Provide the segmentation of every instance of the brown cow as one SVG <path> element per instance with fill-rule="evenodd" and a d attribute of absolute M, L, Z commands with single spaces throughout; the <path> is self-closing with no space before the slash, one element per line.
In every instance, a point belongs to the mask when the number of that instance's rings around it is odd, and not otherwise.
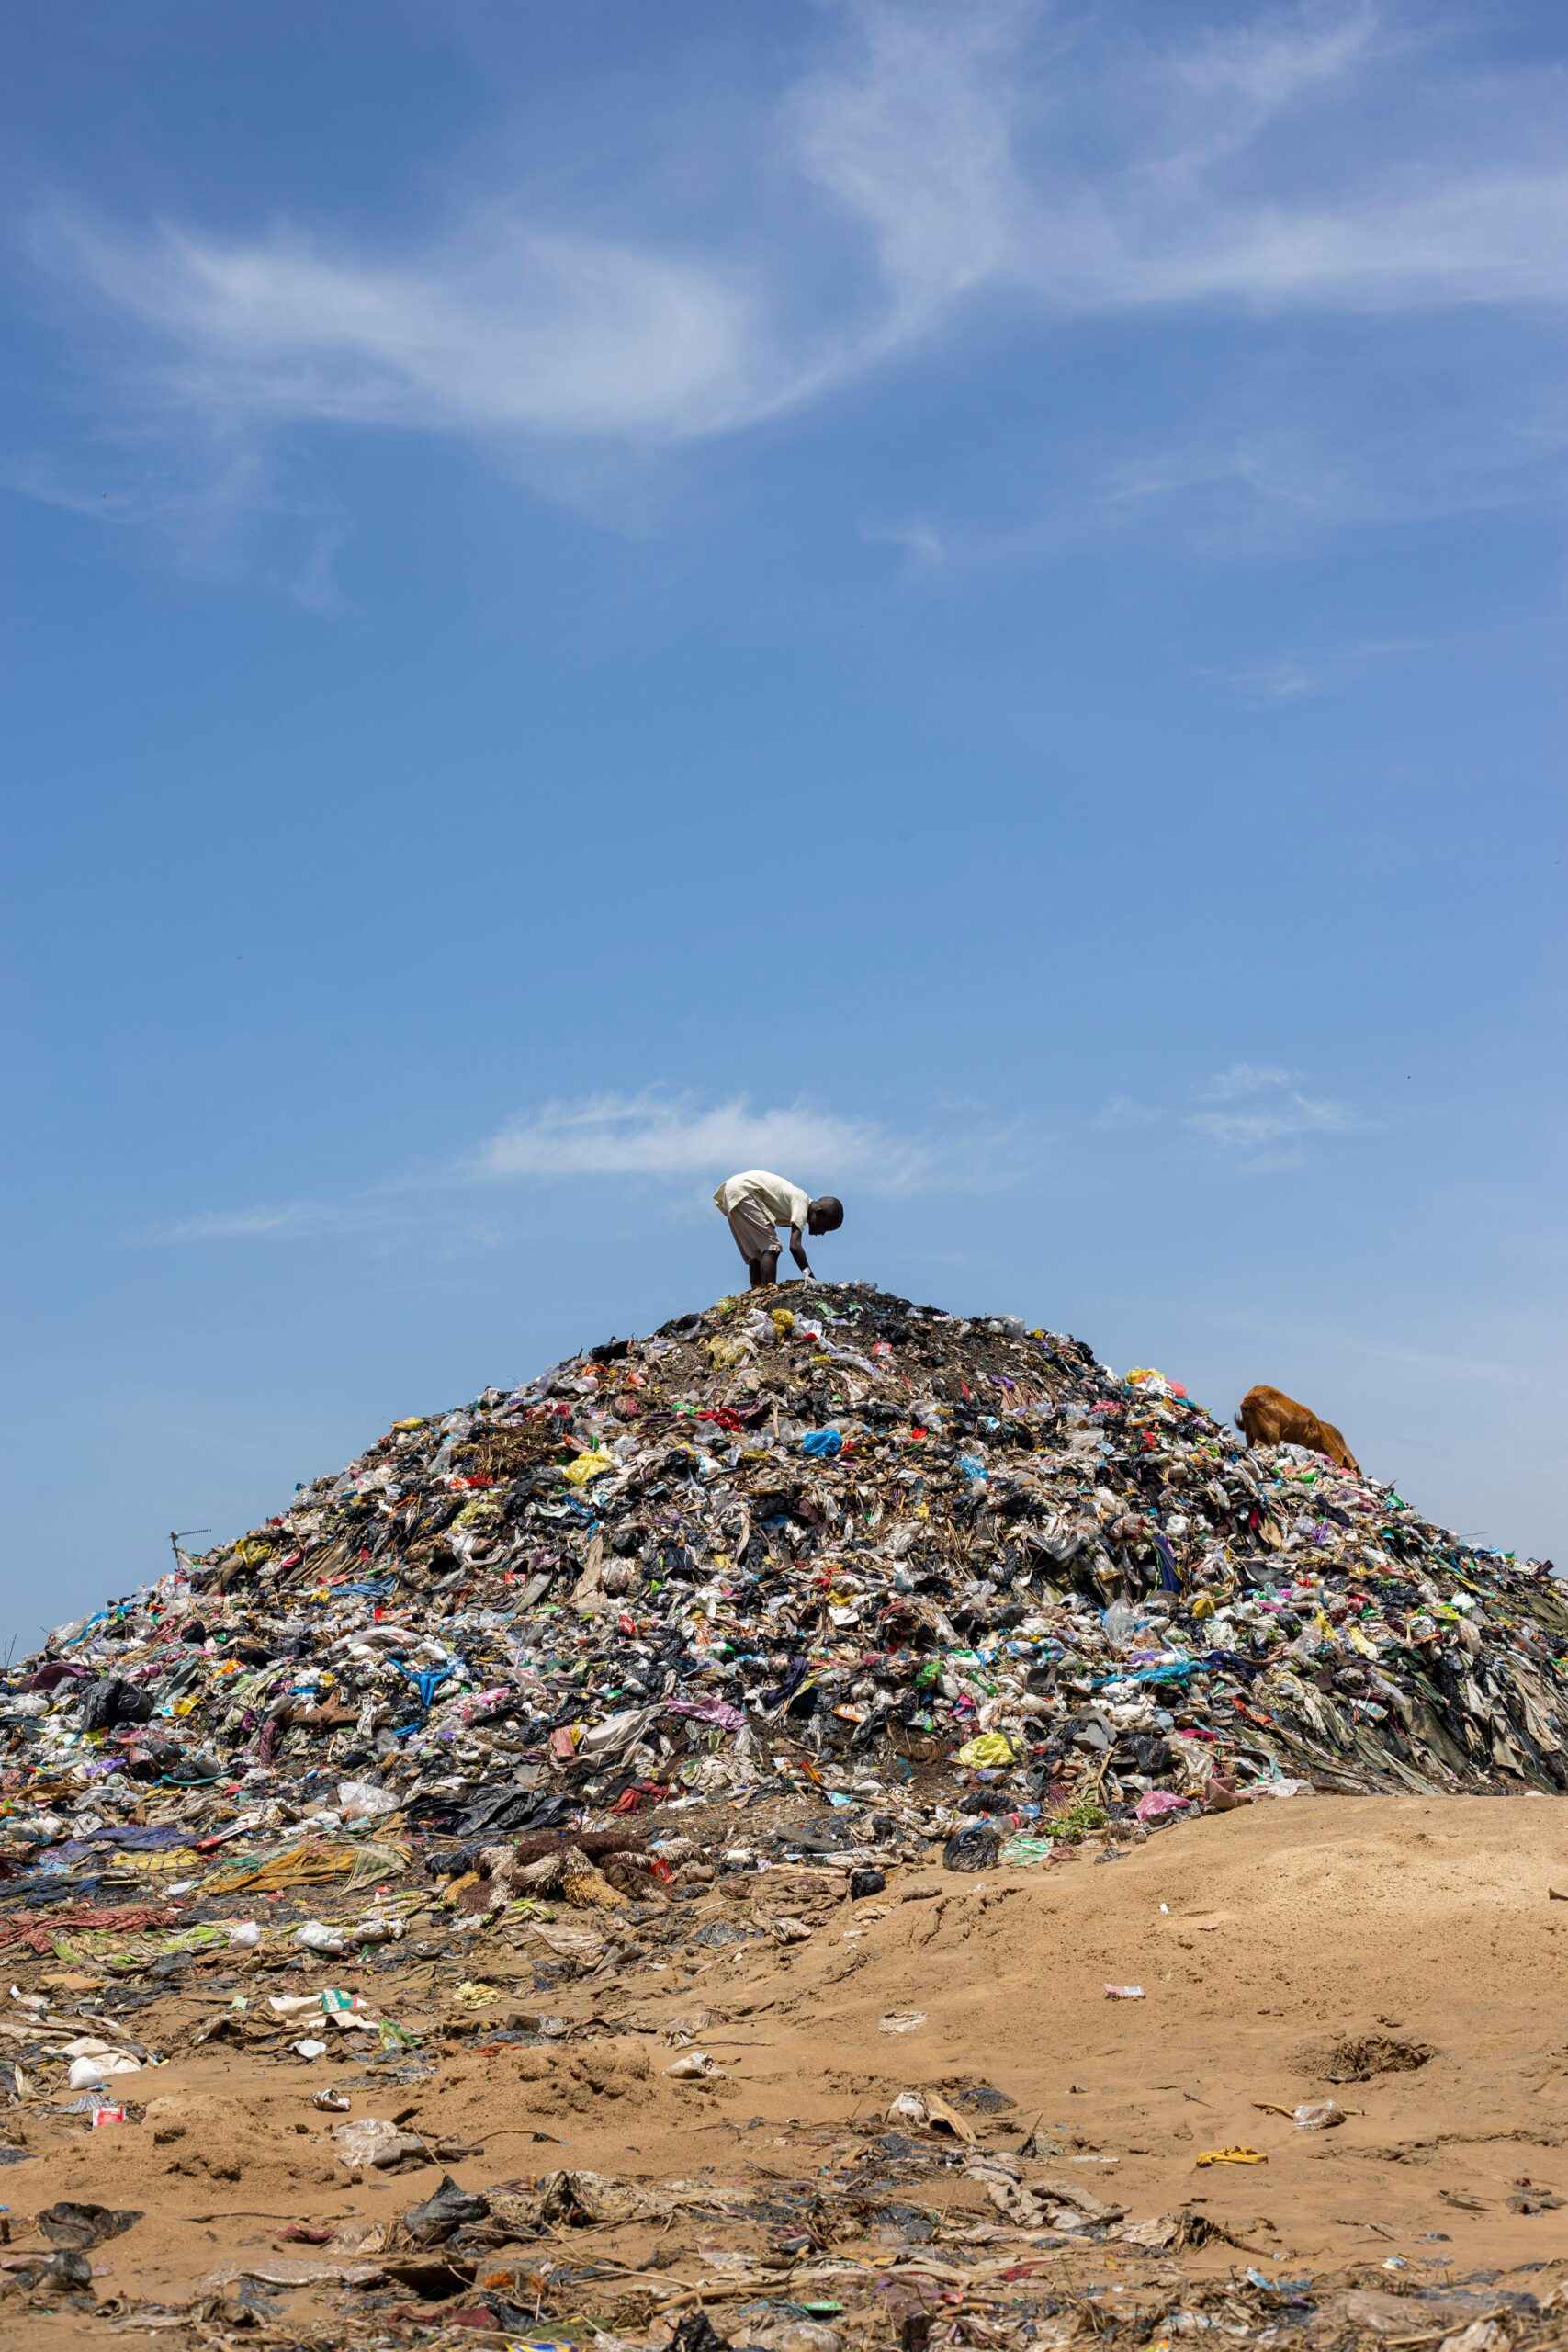
<path fill-rule="evenodd" d="M 1279 1390 L 1268 1385 L 1254 1385 L 1243 1399 L 1235 1419 L 1249 1445 L 1292 1443 L 1317 1451 L 1343 1469 L 1359 1476 L 1359 1466 L 1351 1453 L 1340 1430 Z"/>

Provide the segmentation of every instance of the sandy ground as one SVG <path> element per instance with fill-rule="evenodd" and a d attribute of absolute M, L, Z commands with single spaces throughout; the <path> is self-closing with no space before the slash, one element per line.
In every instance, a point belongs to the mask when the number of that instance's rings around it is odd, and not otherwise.
<path fill-rule="evenodd" d="M 1549 1799 L 1296 1799 L 1190 1823 L 1122 1854 L 966 1878 L 923 1867 L 893 1873 L 883 1895 L 852 1905 L 810 1872 L 771 1872 L 739 1894 L 717 1886 L 689 1910 L 693 1922 L 799 1916 L 813 1932 L 794 1946 L 747 1939 L 535 1989 L 534 1955 L 488 1933 L 452 1965 L 398 1948 L 378 1968 L 342 1962 L 245 1979 L 254 2016 L 270 1991 L 354 1984 L 380 2013 L 423 2032 L 440 2062 L 428 2078 L 399 2084 L 338 2054 L 309 2065 L 279 2051 L 190 2040 L 232 2005 L 234 1962 L 204 1962 L 137 2025 L 172 2061 L 138 2079 L 145 2121 L 102 2131 L 12 2108 L 6 2128 L 33 2158 L 6 2169 L 14 2267 L 39 2209 L 60 2198 L 141 2210 L 141 2221 L 93 2252 L 98 2313 L 0 2297 L 0 2344 L 96 2340 L 130 2309 L 185 2310 L 223 2264 L 352 2261 L 353 2255 L 280 2238 L 288 2224 L 362 2235 L 430 2195 L 445 2170 L 471 2190 L 583 2166 L 636 2184 L 696 2183 L 715 2202 L 646 2222 L 564 2230 L 482 2263 L 478 2278 L 509 2277 L 543 2314 L 530 2335 L 557 2337 L 574 2312 L 639 2333 L 700 2290 L 722 2332 L 739 2334 L 748 2277 L 768 2268 L 771 2295 L 809 2303 L 813 2266 L 858 2265 L 867 2279 L 915 2248 L 937 2267 L 1028 2259 L 1036 2277 L 1179 2300 L 1189 2283 L 1252 2267 L 1270 2278 L 1381 2280 L 1389 2293 L 1488 2271 L 1544 2299 L 1568 2267 L 1568 1803 Z M 1019 2152 L 1023 2187 L 1078 2188 L 1137 2222 L 1195 2212 L 1224 2233 L 1183 2252 L 1021 2237 L 952 2140 L 883 2123 L 890 2100 L 908 2088 L 942 2092 L 987 2151 Z M 384 2116 L 472 2152 L 359 2181 L 347 2174 L 310 2095 L 330 2081 L 350 2091 L 355 2117 Z M 355 2292 L 327 2282 L 276 2290 L 286 2343 L 312 2323 L 355 2340 Z M 465 2302 L 461 2280 L 383 2285 L 373 2312 L 429 2328 Z M 85 1980 L 30 1961 L 6 1973 L 67 2008 Z M 1340 2129 L 1305 2132 L 1277 2109 L 1332 2096 L 1348 2113 Z M 672 2080 L 682 2029 L 725 2071 L 714 2083 Z M 540 2286 L 560 2264 L 621 2266 L 613 2276 Z M 1201 2166 L 1200 2154 L 1244 2145 L 1262 2165 Z M 531 2030 L 546 2009 L 573 2029 L 544 2042 Z M 1404 2340 L 1440 2340 L 1424 2310 Z M 1109 2000 L 1105 1984 L 1143 1985 L 1142 2000 Z M 924 2022 L 894 2033 L 881 2020 L 918 2010 Z"/>

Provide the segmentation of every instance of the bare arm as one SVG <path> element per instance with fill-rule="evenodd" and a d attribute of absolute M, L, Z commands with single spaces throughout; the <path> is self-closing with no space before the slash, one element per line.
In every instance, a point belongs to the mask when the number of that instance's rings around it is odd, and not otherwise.
<path fill-rule="evenodd" d="M 805 1253 L 801 1227 L 793 1225 L 790 1229 L 790 1252 L 802 1275 L 810 1276 L 812 1272 Z"/>

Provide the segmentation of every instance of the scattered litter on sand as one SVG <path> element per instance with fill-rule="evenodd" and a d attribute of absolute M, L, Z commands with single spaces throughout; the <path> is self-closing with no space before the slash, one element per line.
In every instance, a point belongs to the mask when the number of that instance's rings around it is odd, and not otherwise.
<path fill-rule="evenodd" d="M 1461 2151 L 1458 2024 L 1486 1990 L 1467 1959 L 1489 1904 L 1525 1937 L 1508 1998 L 1549 1983 L 1568 1851 L 1551 1806 L 1507 1805 L 1441 1877 L 1444 1843 L 1485 1799 L 1568 1789 L 1568 1602 L 1550 1569 L 1451 1536 L 1374 1479 L 1292 1445 L 1253 1451 L 1155 1372 L 1116 1376 L 1080 1342 L 1003 1317 L 956 1318 L 863 1286 L 809 1283 L 679 1318 L 646 1340 L 613 1340 L 450 1413 L 402 1419 L 347 1471 L 301 1487 L 277 1518 L 67 1627 L 0 1676 L 0 1941 L 15 1983 L 0 2007 L 1 2159 L 30 2190 L 6 2215 L 0 2288 L 13 2326 L 166 2330 L 182 2344 L 459 2342 L 817 2352 L 1232 2339 L 1421 2340 L 1484 2352 L 1555 2341 L 1564 2312 L 1539 2218 L 1561 2208 L 1568 2103 L 1554 2072 L 1495 2076 Z M 1467 1903 L 1413 1983 L 1454 1971 L 1444 2012 L 1357 1993 L 1416 1967 L 1406 1897 Z M 1458 2276 L 1459 2228 L 1487 2232 L 1490 2280 Z M 1310 1991 L 1276 1992 L 1312 1951 Z"/>

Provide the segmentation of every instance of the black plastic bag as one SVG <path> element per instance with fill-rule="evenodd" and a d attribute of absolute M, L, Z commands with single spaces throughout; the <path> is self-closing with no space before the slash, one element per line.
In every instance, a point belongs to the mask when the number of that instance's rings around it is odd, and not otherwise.
<path fill-rule="evenodd" d="M 438 2188 L 427 2200 L 402 2215 L 400 2226 L 414 2245 L 428 2248 L 443 2243 L 463 2225 L 486 2220 L 490 2211 L 489 2201 L 481 2195 L 463 2190 L 449 2174 L 444 2174 Z"/>
<path fill-rule="evenodd" d="M 150 1720 L 154 1710 L 151 1692 L 137 1688 L 117 1677 L 107 1676 L 94 1683 L 82 1699 L 81 1727 L 84 1732 L 98 1732 L 121 1724 L 141 1724 Z"/>
<path fill-rule="evenodd" d="M 85 2251 L 130 2228 L 143 2216 L 140 2211 L 109 2209 L 95 2204 L 61 2200 L 39 2212 L 37 2225 L 54 2246 Z"/>
<path fill-rule="evenodd" d="M 953 1835 L 943 1848 L 943 1868 L 955 1871 L 976 1872 L 991 1868 L 998 1861 L 1000 1841 L 996 1830 L 986 1822 L 977 1824 Z"/>
<path fill-rule="evenodd" d="M 683 2318 L 675 2329 L 671 2341 L 670 2352 L 731 2352 L 730 2341 L 717 2333 L 705 2311 L 699 2308 Z"/>

